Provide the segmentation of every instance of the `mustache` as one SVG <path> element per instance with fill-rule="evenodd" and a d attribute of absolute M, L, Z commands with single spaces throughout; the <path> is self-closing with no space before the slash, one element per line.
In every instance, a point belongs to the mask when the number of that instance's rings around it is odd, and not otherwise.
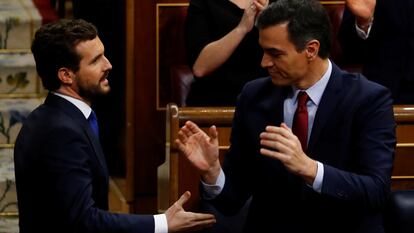
<path fill-rule="evenodd" d="M 106 72 L 102 75 L 101 80 L 107 79 L 109 76 L 109 72 L 111 71 L 108 70 L 106 71 L 104 71 Z"/>

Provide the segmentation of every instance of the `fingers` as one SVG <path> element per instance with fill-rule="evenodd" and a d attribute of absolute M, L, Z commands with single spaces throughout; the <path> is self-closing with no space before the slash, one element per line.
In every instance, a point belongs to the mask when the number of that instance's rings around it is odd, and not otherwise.
<path fill-rule="evenodd" d="M 216 139 L 218 136 L 218 132 L 215 125 L 214 125 L 210 127 L 209 130 L 209 135 L 212 140 Z"/>
<path fill-rule="evenodd" d="M 180 148 L 184 149 L 187 142 L 193 135 L 199 134 L 207 140 L 209 140 L 210 139 L 208 135 L 203 131 L 194 123 L 190 121 L 187 121 L 181 129 L 180 129 L 178 133 L 178 137 L 179 141 L 176 140 L 175 142 L 179 148 Z"/>
<path fill-rule="evenodd" d="M 255 11 L 257 9 L 258 12 L 262 11 L 262 10 L 268 6 L 268 0 L 256 0 L 258 1 L 253 1 L 251 5 L 254 6 Z"/>
<path fill-rule="evenodd" d="M 187 151 L 186 150 L 186 143 L 187 143 L 190 136 L 191 135 L 187 135 L 187 130 L 183 129 L 181 129 L 178 133 L 178 137 L 175 141 L 175 144 L 178 149 L 183 152 Z"/>
<path fill-rule="evenodd" d="M 188 129 L 190 133 L 195 134 L 201 131 L 201 130 L 196 124 L 191 121 L 187 121 L 184 126 L 183 128 L 184 128 Z"/>
<path fill-rule="evenodd" d="M 279 135 L 277 135 L 273 137 L 275 138 L 269 139 L 261 139 L 260 143 L 262 144 L 260 145 L 282 152 L 288 152 L 290 149 L 289 145 L 291 145 L 290 141 L 285 138 L 284 138 Z"/>
<path fill-rule="evenodd" d="M 282 123 L 281 127 L 273 126 L 267 126 L 265 130 L 267 130 L 266 131 L 260 134 L 261 144 L 262 145 L 268 148 L 271 148 L 277 150 L 281 152 L 287 152 L 292 143 L 291 140 L 292 135 L 290 130 L 289 129 L 286 125 L 287 124 Z"/>
<path fill-rule="evenodd" d="M 213 220 L 215 221 L 215 216 L 211 214 L 203 213 L 188 212 L 186 213 L 191 214 L 195 221 L 200 221 L 200 222 L 204 221 L 208 221 Z"/>
<path fill-rule="evenodd" d="M 270 149 L 261 148 L 260 151 L 261 154 L 278 160 L 283 162 L 286 161 L 291 157 L 287 155 L 279 152 L 278 151 L 268 150 Z"/>
<path fill-rule="evenodd" d="M 195 127 L 198 128 L 195 124 L 189 121 L 185 123 L 183 127 L 182 126 L 178 133 L 178 138 L 181 142 L 185 144 L 190 137 L 194 134 L 196 134 L 192 132 L 197 130 L 195 129 L 190 129 Z"/>
<path fill-rule="evenodd" d="M 186 148 L 185 144 L 183 144 L 183 142 L 178 139 L 175 140 L 175 145 L 178 149 L 180 151 L 187 157 Z"/>
<path fill-rule="evenodd" d="M 190 197 L 190 192 L 186 191 L 165 213 L 167 218 L 168 232 L 185 232 L 197 230 L 213 225 L 216 221 L 215 216 L 210 214 L 187 212 L 181 207 Z"/>
<path fill-rule="evenodd" d="M 215 222 L 216 224 L 216 219 L 214 215 L 213 214 L 201 213 L 190 212 L 186 212 L 189 219 L 191 219 L 192 225 L 201 227 L 199 229 L 213 225 Z M 193 227 L 192 227 L 193 229 L 195 228 Z"/>
<path fill-rule="evenodd" d="M 188 129 L 187 133 L 186 131 L 188 137 L 194 134 L 201 134 L 207 141 L 210 140 L 210 137 L 194 123 L 190 121 L 188 121 L 184 124 L 186 125 L 182 128 Z"/>
<path fill-rule="evenodd" d="M 185 217 L 184 222 L 180 224 L 181 226 L 178 231 L 186 231 L 184 232 L 200 230 L 207 227 L 211 227 L 216 221 L 215 216 L 211 214 L 205 214 L 189 212 L 185 212 Z"/>
<path fill-rule="evenodd" d="M 191 197 L 191 193 L 188 191 L 187 191 L 183 194 L 182 194 L 180 198 L 178 198 L 180 199 L 176 201 L 176 205 L 177 204 L 182 207 L 190 198 Z"/>
<path fill-rule="evenodd" d="M 280 127 L 274 126 L 267 126 L 264 133 L 263 131 L 260 135 L 260 142 L 263 147 L 261 151 L 262 154 L 276 158 L 281 160 L 285 160 L 285 156 L 281 156 L 283 155 L 292 154 L 295 149 L 297 145 L 296 145 L 298 140 L 296 136 L 292 132 L 290 128 L 283 122 Z"/>
<path fill-rule="evenodd" d="M 180 134 L 184 137 L 188 137 L 187 138 L 191 136 L 193 134 L 195 134 L 200 131 L 196 129 L 200 129 L 193 123 L 194 122 L 188 121 L 184 124 L 183 128 L 182 126 L 179 132 L 179 136 Z"/>
<path fill-rule="evenodd" d="M 280 126 L 285 129 L 289 131 L 290 132 L 292 132 L 292 129 L 288 127 L 286 123 L 282 122 Z"/>
<path fill-rule="evenodd" d="M 280 135 L 286 138 L 290 139 L 293 135 L 291 129 L 284 123 L 282 123 L 280 127 L 276 126 L 267 126 L 264 133 L 275 134 Z"/>

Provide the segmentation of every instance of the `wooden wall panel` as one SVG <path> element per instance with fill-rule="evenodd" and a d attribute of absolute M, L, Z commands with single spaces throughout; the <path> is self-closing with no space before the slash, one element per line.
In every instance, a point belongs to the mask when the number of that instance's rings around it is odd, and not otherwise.
<path fill-rule="evenodd" d="M 162 114 L 156 110 L 156 102 L 155 81 L 156 73 L 155 58 L 156 53 L 155 49 L 156 45 L 155 34 L 155 2 L 151 0 L 144 0 L 140 1 L 134 1 L 134 62 L 134 72 L 133 109 L 133 122 L 135 141 L 131 142 L 135 152 L 135 212 L 142 213 L 154 213 L 155 209 L 156 185 L 156 181 L 155 177 L 158 160 L 162 155 L 163 152 L 161 143 L 163 131 L 160 125 Z"/>
<path fill-rule="evenodd" d="M 186 64 L 184 31 L 185 21 L 188 3 L 158 3 L 156 7 L 157 12 L 156 16 L 157 44 L 157 54 L 156 58 L 157 68 L 157 109 L 163 109 L 171 100 L 171 91 L 170 66 L 181 65 Z"/>

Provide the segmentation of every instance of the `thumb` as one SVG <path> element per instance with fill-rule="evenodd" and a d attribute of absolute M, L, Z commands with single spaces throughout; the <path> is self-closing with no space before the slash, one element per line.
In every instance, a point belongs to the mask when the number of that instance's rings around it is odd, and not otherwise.
<path fill-rule="evenodd" d="M 209 130 L 209 135 L 212 140 L 215 140 L 218 136 L 218 132 L 215 125 L 214 125 L 210 127 Z"/>
<path fill-rule="evenodd" d="M 182 207 L 190 198 L 191 197 L 191 193 L 188 191 L 185 192 L 185 193 L 181 195 L 181 197 L 177 201 L 176 203 L 180 206 Z"/>

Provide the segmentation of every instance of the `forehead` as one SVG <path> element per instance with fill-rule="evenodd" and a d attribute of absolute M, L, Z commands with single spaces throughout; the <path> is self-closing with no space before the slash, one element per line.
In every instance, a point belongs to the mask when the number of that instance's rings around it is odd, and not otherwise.
<path fill-rule="evenodd" d="M 263 49 L 272 48 L 280 48 L 280 49 L 284 48 L 286 49 L 295 46 L 291 42 L 289 38 L 288 27 L 288 23 L 281 23 L 283 24 L 279 24 L 267 27 L 259 30 L 259 44 L 261 45 Z"/>
<path fill-rule="evenodd" d="M 82 41 L 77 44 L 75 48 L 76 52 L 83 58 L 93 57 L 104 52 L 104 48 L 103 44 L 99 38 L 100 37 L 95 37 L 94 39 L 90 40 Z"/>

